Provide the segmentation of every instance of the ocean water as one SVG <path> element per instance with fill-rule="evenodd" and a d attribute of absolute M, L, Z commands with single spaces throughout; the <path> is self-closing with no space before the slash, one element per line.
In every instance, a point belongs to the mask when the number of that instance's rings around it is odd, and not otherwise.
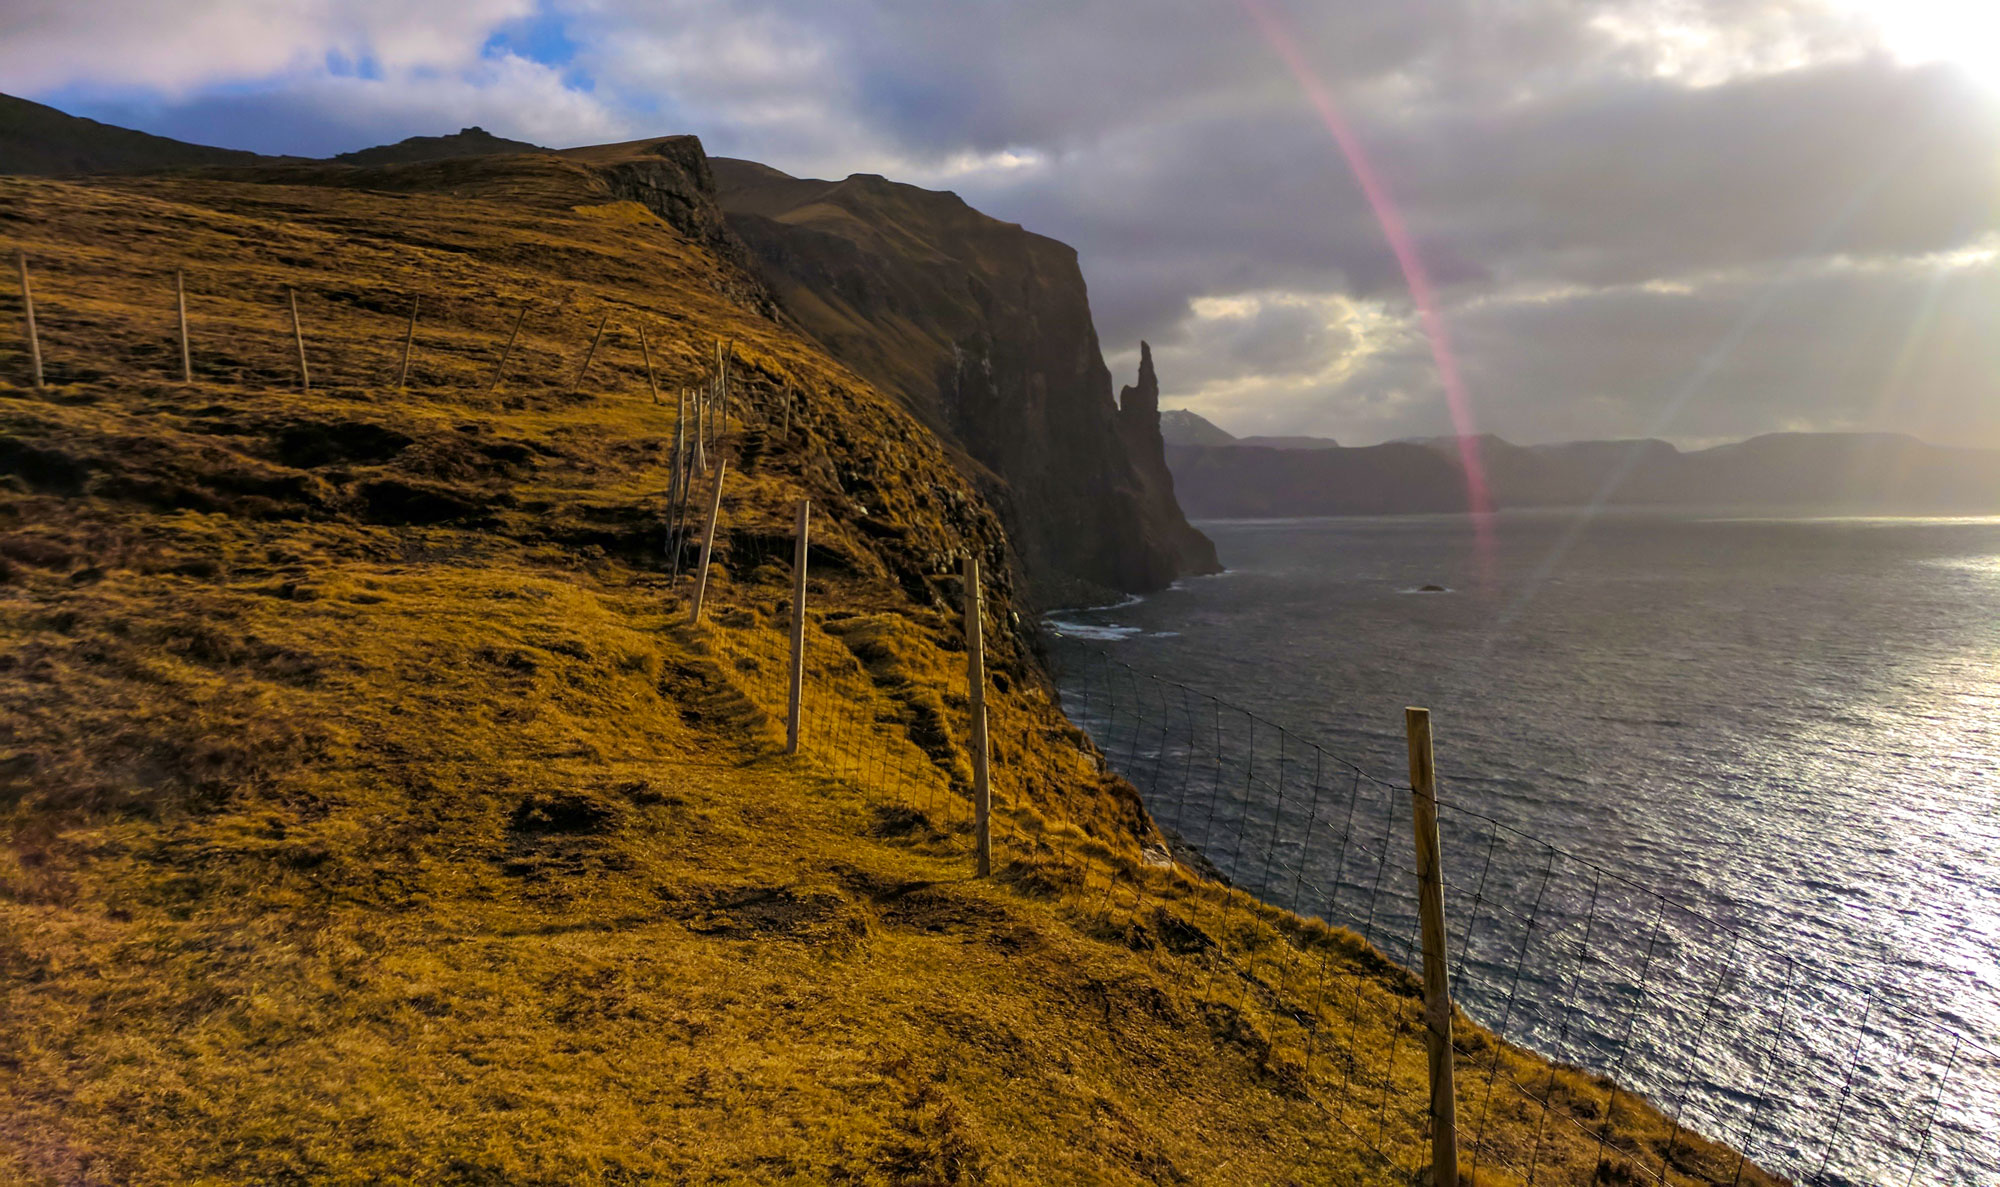
<path fill-rule="evenodd" d="M 1531 512 L 1493 515 L 1483 528 L 1463 516 L 1201 523 L 1230 571 L 1119 606 L 1051 615 L 1068 708 L 1126 765 L 1152 764 L 1154 811 L 1245 885 L 1328 888 L 1303 908 L 1353 927 L 1363 906 L 1391 954 L 1406 958 L 1413 923 L 1399 903 L 1353 887 L 1354 847 L 1337 855 L 1328 821 L 1302 813 L 1301 739 L 1390 783 L 1407 781 L 1402 707 L 1431 708 L 1442 797 L 1455 996 L 1475 1017 L 1540 1050 L 1619 1077 L 1689 1124 L 1801 1182 L 2000 1184 L 2000 804 L 2000 520 L 1792 518 L 1721 514 Z M 1289 731 L 1294 774 L 1242 781 L 1248 797 L 1291 795 L 1269 811 L 1271 838 L 1260 853 L 1189 810 L 1190 788 L 1157 776 L 1183 759 L 1194 770 L 1202 714 L 1160 699 L 1160 724 L 1116 720 L 1118 685 L 1091 687 L 1092 650 L 1241 707 Z M 1382 855 L 1408 843 L 1391 794 L 1361 803 Z M 1147 713 L 1131 690 L 1122 711 Z"/>

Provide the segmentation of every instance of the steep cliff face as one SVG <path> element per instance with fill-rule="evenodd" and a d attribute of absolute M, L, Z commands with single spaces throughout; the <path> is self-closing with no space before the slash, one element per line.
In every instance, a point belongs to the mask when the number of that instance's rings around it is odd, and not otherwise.
<path fill-rule="evenodd" d="M 1156 380 L 1148 410 L 1120 414 L 1100 351 L 1074 249 L 974 211 L 957 197 L 860 174 L 838 182 L 799 179 L 754 163 L 717 158 L 712 163 L 723 209 L 785 307 L 838 358 L 902 401 L 961 454 L 963 467 L 1003 515 L 1035 590 L 1044 600 L 1074 596 L 1080 585 L 1130 591 L 1160 588 L 1181 574 L 1215 569 L 1213 545 L 1188 525 L 1173 496 L 1158 437 Z"/>

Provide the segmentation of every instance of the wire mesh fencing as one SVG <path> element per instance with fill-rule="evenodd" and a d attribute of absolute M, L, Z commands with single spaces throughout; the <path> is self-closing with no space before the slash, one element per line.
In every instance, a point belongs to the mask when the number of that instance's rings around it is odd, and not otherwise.
<path fill-rule="evenodd" d="M 1449 770 L 1440 797 L 1452 999 L 1473 1024 L 1457 1033 L 1458 1141 L 1462 1168 L 1534 1183 L 1575 1181 L 1578 1170 L 1606 1182 L 1760 1182 L 1775 1172 L 1801 1184 L 1966 1184 L 2000 1182 L 2000 1058 L 1975 1019 L 1943 1019 L 1922 1008 L 1921 988 L 1830 966 L 1794 942 L 1759 936 L 1617 871 L 1542 842 L 1452 795 Z M 1109 765 L 1134 783 L 1177 850 L 1263 901 L 1353 930 L 1407 970 L 1420 965 L 1408 784 L 1376 776 L 1255 715 L 1067 640 L 1054 647 L 1064 708 L 1099 744 Z"/>

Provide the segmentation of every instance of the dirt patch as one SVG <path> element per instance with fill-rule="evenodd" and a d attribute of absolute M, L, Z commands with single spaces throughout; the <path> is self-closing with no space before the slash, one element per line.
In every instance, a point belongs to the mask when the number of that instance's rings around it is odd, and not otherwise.
<path fill-rule="evenodd" d="M 685 894 L 664 892 L 670 912 L 695 934 L 724 938 L 782 938 L 812 941 L 855 939 L 866 933 L 866 919 L 853 903 L 831 891 L 802 890 L 791 886 L 749 886 L 698 890 Z"/>
<path fill-rule="evenodd" d="M 503 501 L 497 498 L 476 501 L 464 492 L 437 485 L 386 478 L 363 483 L 355 490 L 370 521 L 389 524 L 434 524 L 469 521 L 484 521 L 488 519 L 487 506 Z"/>
<path fill-rule="evenodd" d="M 413 439 L 407 435 L 381 426 L 357 421 L 344 421 L 331 423 L 294 423 L 283 428 L 274 439 L 276 458 L 285 465 L 296 468 L 311 468 L 348 463 L 379 463 L 392 459 L 410 445 Z"/>
<path fill-rule="evenodd" d="M 615 830 L 619 814 L 615 806 L 588 793 L 568 791 L 530 793 L 518 803 L 510 818 L 510 828 L 517 833 L 532 835 L 582 835 L 606 833 Z"/>
<path fill-rule="evenodd" d="M 878 919 L 886 926 L 937 935 L 976 932 L 992 934 L 1012 917 L 1005 907 L 975 895 L 963 893 L 951 887 L 927 881 L 885 882 L 876 876 L 850 868 L 838 873 L 849 890 L 870 900 Z"/>

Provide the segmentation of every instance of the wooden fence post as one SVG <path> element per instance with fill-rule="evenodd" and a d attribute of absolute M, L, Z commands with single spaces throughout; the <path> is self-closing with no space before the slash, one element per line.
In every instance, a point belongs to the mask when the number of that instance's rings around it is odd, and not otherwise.
<path fill-rule="evenodd" d="M 501 382 L 505 367 L 510 358 L 530 304 L 524 301 L 510 336 L 496 367 L 488 388 L 489 392 L 496 391 Z"/>
<path fill-rule="evenodd" d="M 719 515 L 720 501 L 727 460 L 719 460 L 716 473 L 711 504 L 711 511 L 703 542 L 690 624 L 699 625 L 709 577 L 712 551 Z"/>
<path fill-rule="evenodd" d="M 694 417 L 692 465 L 696 472 L 707 473 L 707 459 L 704 442 L 707 432 L 707 402 L 704 388 L 695 388 L 692 394 L 692 400 Z"/>
<path fill-rule="evenodd" d="M 606 329 L 609 315 L 608 311 L 602 316 L 577 377 L 572 386 L 571 391 L 573 395 L 581 387 Z"/>
<path fill-rule="evenodd" d="M 175 275 L 178 321 L 179 343 L 183 366 L 183 374 L 182 383 L 187 384 L 192 382 L 191 363 L 191 355 L 186 307 L 183 269 L 177 269 Z"/>
<path fill-rule="evenodd" d="M 974 781 L 976 860 L 976 877 L 988 877 L 991 871 L 990 793 L 983 643 L 982 591 L 978 556 L 968 551 L 963 563 L 964 605 L 964 633 L 967 652 L 967 669 L 970 722 L 970 744 Z"/>
<path fill-rule="evenodd" d="M 30 282 L 27 258 L 24 250 L 17 250 L 16 255 L 25 313 L 27 336 L 32 366 L 32 375 L 35 388 L 40 389 L 45 386 L 32 291 Z"/>
<path fill-rule="evenodd" d="M 638 323 L 638 332 L 642 347 L 642 354 L 644 358 L 653 403 L 657 405 L 661 403 L 653 362 L 651 358 L 649 344 L 643 321 Z"/>
<path fill-rule="evenodd" d="M 399 391 L 406 388 L 407 375 L 412 354 L 415 328 L 417 323 L 421 296 L 413 294 L 412 303 L 396 386 Z"/>
<path fill-rule="evenodd" d="M 287 288 L 288 300 L 300 371 L 301 391 L 310 392 L 310 381 L 305 349 L 303 343 L 302 329 L 296 303 L 296 294 L 294 289 Z"/>
<path fill-rule="evenodd" d="M 687 391 L 683 387 L 679 393 L 668 504 L 667 557 L 671 582 L 677 583 L 681 565 L 682 503 L 689 476 L 686 424 Z"/>
<path fill-rule="evenodd" d="M 796 529 L 793 602 L 791 624 L 791 657 L 786 751 L 788 755 L 798 753 L 801 732 L 805 627 L 805 607 L 810 511 L 810 499 L 802 499 L 799 505 Z"/>
<path fill-rule="evenodd" d="M 1406 726 L 1411 780 L 1423 959 L 1423 987 L 1431 1096 L 1433 1187 L 1457 1187 L 1456 1108 L 1452 1030 L 1452 1004 L 1450 998 L 1434 761 L 1429 709 L 1406 707 Z"/>

